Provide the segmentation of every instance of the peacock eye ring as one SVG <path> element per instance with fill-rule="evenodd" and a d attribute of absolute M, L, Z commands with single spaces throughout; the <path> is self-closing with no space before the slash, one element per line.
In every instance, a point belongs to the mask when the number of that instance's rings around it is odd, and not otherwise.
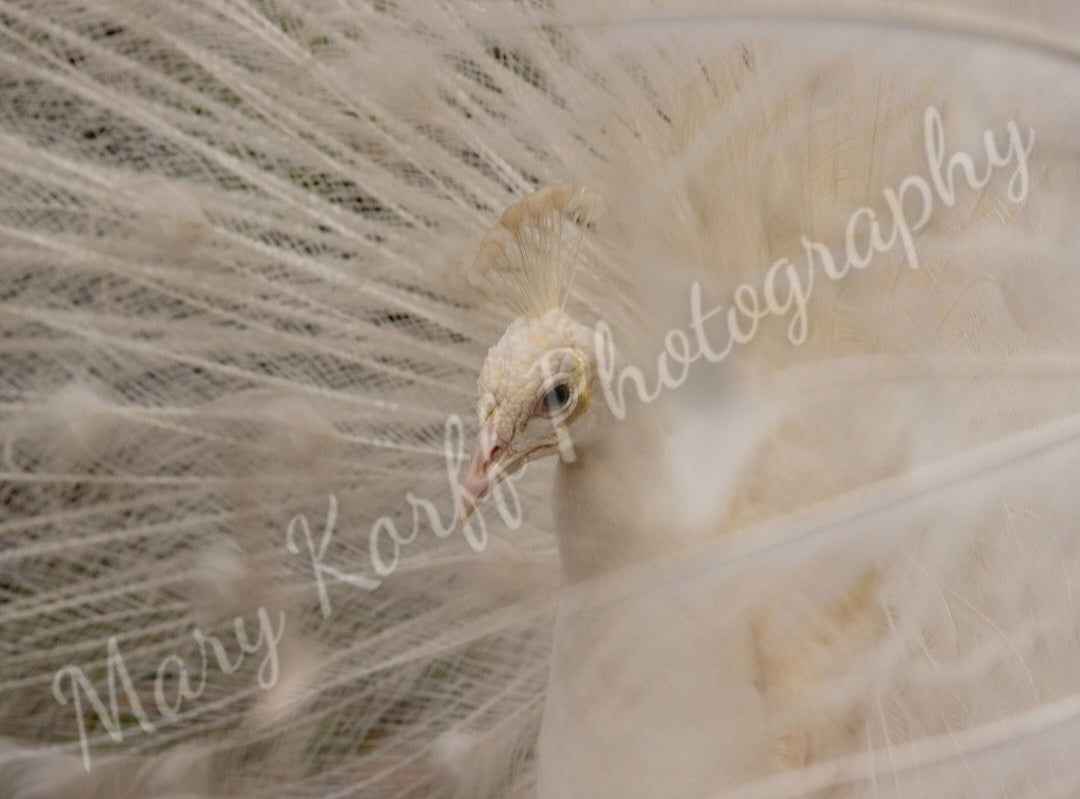
<path fill-rule="evenodd" d="M 558 413 L 566 409 L 570 401 L 572 394 L 569 384 L 563 382 L 555 385 L 545 394 L 540 404 L 540 409 L 545 413 L 550 415 Z"/>

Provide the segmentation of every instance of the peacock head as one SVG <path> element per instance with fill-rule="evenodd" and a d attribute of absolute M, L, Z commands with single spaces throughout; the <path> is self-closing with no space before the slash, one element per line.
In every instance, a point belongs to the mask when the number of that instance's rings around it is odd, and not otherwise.
<path fill-rule="evenodd" d="M 464 524 L 480 502 L 495 485 L 530 461 L 561 451 L 566 458 L 573 457 L 568 430 L 587 415 L 597 370 L 591 329 L 573 320 L 564 310 L 579 252 L 582 230 L 598 213 L 599 198 L 585 190 L 559 185 L 539 189 L 505 210 L 498 225 L 485 238 L 475 264 L 482 278 L 521 313 L 487 354 L 478 382 L 478 419 L 480 427 L 469 471 L 464 483 L 459 513 Z M 566 236 L 567 231 L 578 231 L 578 236 Z"/>
<path fill-rule="evenodd" d="M 497 344 L 489 350 L 478 381 L 479 399 L 477 411 L 480 428 L 468 473 L 462 488 L 461 521 L 466 522 L 477 505 L 498 482 L 519 470 L 525 463 L 562 451 L 564 457 L 573 458 L 569 429 L 588 413 L 597 370 L 592 345 L 593 331 L 574 320 L 560 308 L 552 308 L 540 316 L 519 318 L 512 323 Z"/>

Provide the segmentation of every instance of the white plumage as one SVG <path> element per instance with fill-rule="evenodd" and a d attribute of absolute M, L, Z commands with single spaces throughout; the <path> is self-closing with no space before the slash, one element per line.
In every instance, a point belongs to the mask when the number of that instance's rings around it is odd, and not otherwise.
<path fill-rule="evenodd" d="M 1080 787 L 1076 479 L 1080 448 L 1077 300 L 1075 24 L 1065 3 L 1033 11 L 861 3 L 724 7 L 531 3 L 3 3 L 0 7 L 0 503 L 0 797 L 112 796 L 467 797 L 1073 797 Z"/>

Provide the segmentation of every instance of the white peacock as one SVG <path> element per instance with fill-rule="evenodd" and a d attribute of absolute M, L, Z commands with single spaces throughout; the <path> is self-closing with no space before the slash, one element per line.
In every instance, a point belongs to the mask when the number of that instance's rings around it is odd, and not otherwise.
<path fill-rule="evenodd" d="M 1071 797 L 1080 794 L 1077 574 L 1080 300 L 1075 12 L 1064 2 L 1035 8 L 877 3 L 649 4 L 174 0 L 0 3 L 0 798 L 181 797 Z"/>

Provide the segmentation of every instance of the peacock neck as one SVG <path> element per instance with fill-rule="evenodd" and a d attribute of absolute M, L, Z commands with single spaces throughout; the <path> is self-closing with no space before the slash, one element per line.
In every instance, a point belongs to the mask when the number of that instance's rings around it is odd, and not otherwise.
<path fill-rule="evenodd" d="M 554 506 L 564 581 L 575 582 L 594 577 L 610 570 L 669 553 L 680 537 L 673 518 L 668 436 L 656 406 L 634 402 L 627 407 L 625 418 L 619 419 L 603 403 L 589 412 L 594 416 L 587 436 L 574 440 L 574 460 L 559 462 L 554 491 Z"/>

